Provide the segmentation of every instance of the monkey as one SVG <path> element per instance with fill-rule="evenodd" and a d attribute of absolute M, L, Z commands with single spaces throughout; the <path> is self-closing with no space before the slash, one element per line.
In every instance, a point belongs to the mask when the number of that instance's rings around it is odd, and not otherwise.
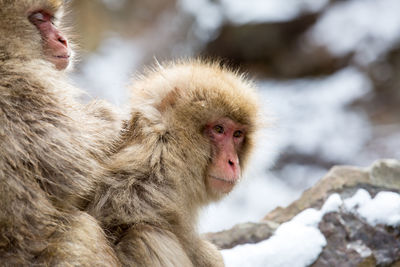
<path fill-rule="evenodd" d="M 131 116 L 121 133 L 116 150 L 107 163 L 107 178 L 101 180 L 87 211 L 97 219 L 105 230 L 123 266 L 224 266 L 223 260 L 217 249 L 210 243 L 202 239 L 196 231 L 196 225 L 199 209 L 205 205 L 218 200 L 230 192 L 239 181 L 251 150 L 259 118 L 259 107 L 253 83 L 242 76 L 215 62 L 200 60 L 177 61 L 167 64 L 146 73 L 132 84 Z"/>
<path fill-rule="evenodd" d="M 86 105 L 79 102 L 80 90 L 71 85 L 66 76 L 66 71 L 72 60 L 71 46 L 59 27 L 65 4 L 60 0 L 0 0 L 0 265 L 11 266 L 120 266 L 119 262 L 99 223 L 84 210 L 94 193 L 97 181 L 102 177 L 104 160 L 111 152 L 114 140 L 118 138 L 121 126 L 119 114 L 109 104 L 101 102 L 92 102 Z"/>

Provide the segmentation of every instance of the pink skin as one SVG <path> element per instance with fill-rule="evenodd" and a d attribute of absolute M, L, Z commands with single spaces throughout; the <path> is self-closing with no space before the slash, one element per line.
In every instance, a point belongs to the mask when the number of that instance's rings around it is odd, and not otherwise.
<path fill-rule="evenodd" d="M 69 64 L 70 56 L 70 52 L 67 40 L 55 26 L 52 21 L 54 19 L 52 15 L 42 10 L 41 10 L 30 13 L 29 18 L 30 22 L 37 27 L 42 37 L 43 41 L 43 50 L 46 57 L 49 62 L 53 63 L 58 70 L 62 70 L 67 68 Z"/>
<path fill-rule="evenodd" d="M 240 178 L 241 171 L 239 162 L 238 153 L 243 143 L 245 136 L 245 127 L 235 122 L 228 118 L 222 118 L 207 125 L 205 131 L 206 134 L 210 139 L 214 145 L 214 157 L 211 165 L 208 171 L 208 182 L 212 189 L 218 192 L 227 193 L 231 191 Z"/>

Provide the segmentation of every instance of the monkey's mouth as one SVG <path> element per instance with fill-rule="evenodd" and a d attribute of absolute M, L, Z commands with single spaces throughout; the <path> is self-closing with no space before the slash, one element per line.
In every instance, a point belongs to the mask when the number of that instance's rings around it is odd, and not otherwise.
<path fill-rule="evenodd" d="M 68 54 L 62 54 L 60 55 L 54 55 L 49 58 L 49 61 L 53 63 L 58 70 L 62 70 L 67 68 L 70 62 L 70 55 Z"/>
<path fill-rule="evenodd" d="M 214 175 L 209 175 L 210 177 L 216 180 L 222 181 L 233 185 L 236 183 L 237 179 L 231 180 L 225 179 L 220 177 L 212 176 Z"/>
<path fill-rule="evenodd" d="M 52 57 L 54 57 L 60 59 L 69 59 L 70 57 L 70 55 L 66 54 L 68 55 L 57 55 Z"/>

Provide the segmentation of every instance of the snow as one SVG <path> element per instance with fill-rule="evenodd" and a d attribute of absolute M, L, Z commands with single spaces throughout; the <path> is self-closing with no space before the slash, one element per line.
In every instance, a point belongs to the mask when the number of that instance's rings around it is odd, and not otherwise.
<path fill-rule="evenodd" d="M 370 225 L 374 226 L 378 224 L 382 224 L 391 226 L 395 227 L 400 225 L 400 194 L 392 192 L 379 192 L 373 200 L 368 192 L 364 189 L 360 189 L 351 199 L 345 200 L 345 207 L 350 210 L 354 212 L 364 218 Z"/>
<path fill-rule="evenodd" d="M 379 192 L 373 200 L 359 207 L 358 212 L 361 216 L 365 218 L 370 225 L 383 224 L 395 227 L 400 225 L 400 195 L 396 193 L 392 192 Z"/>
<path fill-rule="evenodd" d="M 194 17 L 196 21 L 196 25 L 195 30 L 198 37 L 205 40 L 207 39 L 219 28 L 223 21 L 223 15 L 222 17 L 220 6 L 213 2 L 206 0 L 198 0 L 194 1 L 190 0 L 180 0 L 177 4 L 179 8 L 185 12 L 190 14 Z"/>
<path fill-rule="evenodd" d="M 322 250 L 326 243 L 324 236 L 314 227 L 293 223 L 286 223 L 279 227 L 274 236 L 267 240 L 254 245 L 242 245 L 229 250 L 223 250 L 222 253 L 226 267 L 232 267 L 237 266 L 241 267 L 274 266 L 291 266 L 295 267 L 305 266 L 311 264 L 316 258 Z"/>
<path fill-rule="evenodd" d="M 364 189 L 359 189 L 353 197 L 345 200 L 344 202 L 344 206 L 347 210 L 352 211 L 356 211 L 359 206 L 363 204 L 361 203 L 366 203 L 370 201 L 371 199 L 371 197 L 369 193 Z"/>
<path fill-rule="evenodd" d="M 333 6 L 326 12 L 309 33 L 309 37 L 311 41 L 319 45 L 326 46 L 332 54 L 340 55 L 344 55 L 355 50 L 356 54 L 355 58 L 358 63 L 366 64 L 374 60 L 400 39 L 400 16 L 398 15 L 400 8 L 400 1 L 396 0 L 353 0 L 351 1 L 340 1 Z"/>
<path fill-rule="evenodd" d="M 284 223 L 279 227 L 271 238 L 256 244 L 248 244 L 237 246 L 231 249 L 221 251 L 226 267 L 256 267 L 260 266 L 267 267 L 280 267 L 289 266 L 298 267 L 307 266 L 314 262 L 326 244 L 326 240 L 322 233 L 318 230 L 318 225 L 325 213 L 335 211 L 340 205 L 341 201 L 339 195 L 335 194 L 330 196 L 321 210 L 311 209 L 307 209 L 295 216 L 291 221 Z"/>
<path fill-rule="evenodd" d="M 365 64 L 369 63 L 381 56 L 400 39 L 400 17 L 398 13 L 400 9 L 400 0 L 352 0 L 350 1 L 339 1 L 330 6 L 308 33 L 308 40 L 312 43 L 317 45 L 326 46 L 331 53 L 341 56 L 356 51 L 355 56 L 356 63 Z M 256 23 L 287 21 L 295 18 L 302 14 L 321 11 L 329 4 L 329 0 L 288 0 L 284 1 L 276 0 L 265 1 L 261 0 L 223 0 L 219 1 L 203 0 L 192 1 L 188 0 L 179 0 L 178 5 L 182 11 L 192 15 L 196 21 L 196 31 L 201 40 L 212 38 L 224 21 L 235 24 Z"/>
<path fill-rule="evenodd" d="M 286 21 L 294 18 L 303 13 L 310 12 L 315 12 L 323 8 L 328 2 L 328 0 L 321 0 L 317 1 L 313 0 L 288 0 L 284 1 L 278 0 L 271 0 L 267 1 L 263 0 L 249 0 L 245 1 L 241 0 L 221 0 L 222 8 L 226 17 L 232 22 L 237 24 L 261 22 L 269 22 Z"/>
<path fill-rule="evenodd" d="M 365 245 L 362 241 L 363 240 L 356 240 L 358 241 L 351 242 L 345 247 L 349 250 L 353 250 L 357 252 L 362 258 L 366 258 L 370 256 L 372 253 L 371 249 Z"/>
<path fill-rule="evenodd" d="M 200 41 L 204 41 L 213 39 L 221 26 L 225 22 L 236 24 L 274 22 L 287 21 L 296 17 L 303 13 L 317 12 L 322 9 L 328 4 L 329 0 L 288 0 L 284 1 L 276 0 L 249 0 L 245 1 L 239 0 L 223 0 L 219 1 L 205 0 L 179 0 L 177 3 L 178 8 L 184 13 L 189 14 L 194 17 L 195 21 L 194 28 L 194 32 Z"/>
<path fill-rule="evenodd" d="M 332 212 L 338 211 L 341 205 L 342 207 L 343 203 L 343 202 L 339 194 L 335 193 L 331 195 L 330 196 L 324 204 L 321 209 L 322 213 L 325 214 Z"/>
<path fill-rule="evenodd" d="M 222 23 L 222 19 L 216 19 L 216 15 L 221 18 L 225 18 L 230 22 L 237 24 L 264 22 L 269 22 L 286 21 L 294 18 L 303 13 L 310 12 L 315 12 L 320 10 L 328 4 L 329 0 L 321 0 L 317 1 L 313 0 L 287 0 L 283 2 L 279 0 L 271 0 L 267 1 L 261 0 L 249 0 L 245 1 L 239 0 L 223 0 L 219 1 L 201 0 L 194 1 L 188 0 L 180 0 L 178 4 L 184 11 L 194 16 L 200 24 L 200 27 L 212 25 L 215 29 Z M 209 22 L 205 21 L 210 18 Z"/>
<path fill-rule="evenodd" d="M 303 211 L 297 215 L 288 222 L 284 223 L 279 227 L 271 238 L 256 244 L 250 244 L 240 245 L 233 248 L 221 251 L 226 267 L 283 267 L 287 266 L 302 267 L 312 264 L 318 257 L 326 243 L 326 239 L 318 229 L 318 225 L 325 214 L 341 210 L 353 213 L 363 218 L 371 225 L 381 224 L 393 226 L 400 226 L 400 194 L 392 192 L 380 192 L 372 199 L 368 192 L 364 189 L 360 189 L 351 197 L 343 201 L 338 193 L 330 195 L 320 210 L 310 208 Z M 348 245 L 357 249 L 364 255 L 368 255 L 368 248 L 362 247 L 359 243 L 354 242 Z"/>
<path fill-rule="evenodd" d="M 354 68 L 346 68 L 326 78 L 306 79 L 299 79 L 286 82 L 267 80 L 260 83 L 261 93 L 267 103 L 271 105 L 270 109 L 274 110 L 280 134 L 275 145 L 289 147 L 304 154 L 320 154 L 327 159 L 350 162 L 354 156 L 350 151 L 360 151 L 370 136 L 370 129 L 365 114 L 347 109 L 345 107 L 371 91 L 371 84 L 369 79 L 363 74 Z M 279 150 L 284 149 L 280 146 Z M 340 134 L 337 133 L 340 128 Z"/>

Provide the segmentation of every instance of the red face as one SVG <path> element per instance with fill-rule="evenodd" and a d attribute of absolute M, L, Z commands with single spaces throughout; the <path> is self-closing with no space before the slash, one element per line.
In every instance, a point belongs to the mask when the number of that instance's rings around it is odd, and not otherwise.
<path fill-rule="evenodd" d="M 29 17 L 30 22 L 37 27 L 42 37 L 43 43 L 43 50 L 46 57 L 49 62 L 53 63 L 58 70 L 62 70 L 68 67 L 70 59 L 70 52 L 67 40 L 55 26 L 53 23 L 54 17 L 45 11 L 41 10 L 42 11 L 36 11 L 30 14 Z"/>
<path fill-rule="evenodd" d="M 206 126 L 205 132 L 213 144 L 213 159 L 211 164 L 209 167 L 207 180 L 209 185 L 214 192 L 221 193 L 226 193 L 230 192 L 238 181 L 241 173 L 240 164 L 238 154 L 243 144 L 245 136 L 245 127 L 235 122 L 228 118 L 222 118 Z"/>

